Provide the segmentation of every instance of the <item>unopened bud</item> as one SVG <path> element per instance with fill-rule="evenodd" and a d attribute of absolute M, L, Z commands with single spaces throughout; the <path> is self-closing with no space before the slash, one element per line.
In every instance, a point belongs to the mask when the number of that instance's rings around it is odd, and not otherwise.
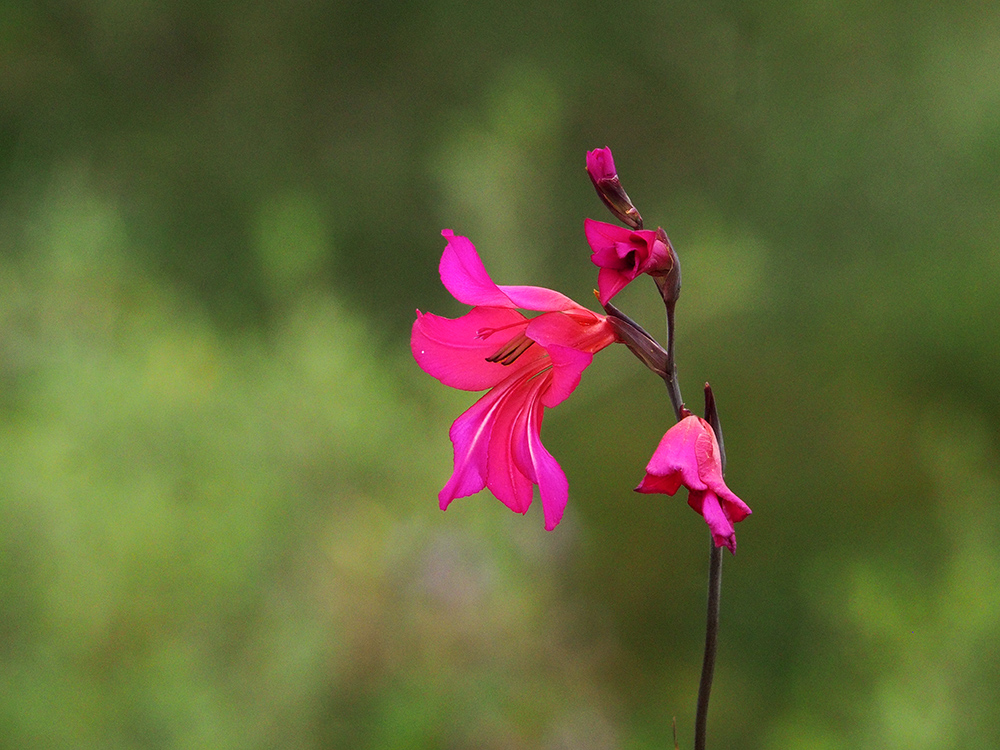
<path fill-rule="evenodd" d="M 618 178 L 611 151 L 606 147 L 587 152 L 587 171 L 600 198 L 614 215 L 625 224 L 634 229 L 641 229 L 643 225 L 642 218 L 624 190 Z"/>
<path fill-rule="evenodd" d="M 654 279 L 659 289 L 664 302 L 668 306 L 675 304 L 679 297 L 681 288 L 681 272 L 679 258 L 663 228 L 658 228 L 655 233 L 654 245 L 657 249 L 660 258 L 669 258 L 669 262 L 661 261 L 657 270 L 647 271 Z"/>

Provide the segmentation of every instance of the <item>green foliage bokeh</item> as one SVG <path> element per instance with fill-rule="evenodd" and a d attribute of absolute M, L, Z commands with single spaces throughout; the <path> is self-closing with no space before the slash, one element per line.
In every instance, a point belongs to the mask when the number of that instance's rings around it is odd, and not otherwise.
<path fill-rule="evenodd" d="M 609 221 L 583 170 L 585 150 L 610 145 L 626 188 L 651 226 L 664 225 L 683 262 L 677 350 L 682 387 L 692 406 L 709 379 L 719 400 L 729 454 L 728 483 L 756 512 L 738 528 L 739 553 L 724 563 L 722 631 L 708 746 L 768 750 L 996 748 L 1000 743 L 1000 555 L 1000 330 L 1000 13 L 988 3 L 754 3 L 440 2 L 130 3 L 107 0 L 4 1 L 0 14 L 0 748 L 661 748 L 669 745 L 671 717 L 689 744 L 702 646 L 708 531 L 682 500 L 631 493 L 671 414 L 662 385 L 619 347 L 599 354 L 574 396 L 547 416 L 543 437 L 570 477 L 570 508 L 556 532 L 544 533 L 539 508 L 517 517 L 486 493 L 437 511 L 437 493 L 452 468 L 447 426 L 476 397 L 446 390 L 414 366 L 407 341 L 415 309 L 462 314 L 436 277 L 444 226 L 472 238 L 497 282 L 551 286 L 588 305 L 596 278 L 581 226 L 585 216 Z M 663 325 L 656 292 L 640 280 L 615 301 L 654 332 Z"/>

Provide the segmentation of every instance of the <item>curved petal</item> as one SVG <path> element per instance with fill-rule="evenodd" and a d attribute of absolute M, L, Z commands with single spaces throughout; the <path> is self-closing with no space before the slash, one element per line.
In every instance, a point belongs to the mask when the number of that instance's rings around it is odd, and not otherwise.
<path fill-rule="evenodd" d="M 534 286 L 497 286 L 487 272 L 472 242 L 466 237 L 454 234 L 453 230 L 446 229 L 441 232 L 448 241 L 439 266 L 442 283 L 457 300 L 473 306 L 512 307 L 535 311 L 554 311 L 581 308 L 576 302 L 556 291 Z"/>
<path fill-rule="evenodd" d="M 453 230 L 445 229 L 441 233 L 448 241 L 440 262 L 439 269 L 443 284 L 456 299 L 463 303 L 476 306 L 509 307 L 513 306 L 508 298 L 497 286 L 489 276 L 472 242 L 466 237 L 454 234 Z"/>
<path fill-rule="evenodd" d="M 616 225 L 587 218 L 585 222 L 585 235 L 593 252 L 597 252 L 603 249 L 611 247 L 620 242 L 628 243 L 632 237 L 633 231 Z"/>
<path fill-rule="evenodd" d="M 689 505 L 704 518 L 710 529 L 716 546 L 725 546 L 735 555 L 736 545 L 735 531 L 732 520 L 727 515 L 718 498 L 711 490 L 706 491 L 690 491 L 688 501 Z"/>
<path fill-rule="evenodd" d="M 634 491 L 647 494 L 660 493 L 672 496 L 675 494 L 682 484 L 681 474 L 678 470 L 662 476 L 647 473 L 641 481 L 639 485 L 634 488 Z"/>
<path fill-rule="evenodd" d="M 411 347 L 414 358 L 422 369 L 448 386 L 464 390 L 481 390 L 495 386 L 511 374 L 509 368 L 496 362 L 486 361 L 510 341 L 524 332 L 529 320 L 512 308 L 477 307 L 455 320 L 428 313 L 418 315 L 411 332 Z"/>
<path fill-rule="evenodd" d="M 575 310 L 586 310 L 582 306 L 563 294 L 546 288 L 533 286 L 500 286 L 499 288 L 507 297 L 512 305 L 525 310 L 545 312 Z"/>
<path fill-rule="evenodd" d="M 705 484 L 718 498 L 728 518 L 734 523 L 741 521 L 752 513 L 751 509 L 737 496 L 728 488 L 722 475 L 720 450 L 714 432 L 705 421 L 703 433 L 697 437 L 695 451 L 698 461 L 698 469 L 700 477 Z"/>
<path fill-rule="evenodd" d="M 695 491 L 704 491 L 709 487 L 703 482 L 699 473 L 699 464 L 695 449 L 695 442 L 704 429 L 699 418 L 695 416 L 689 416 L 677 423 L 666 432 L 656 449 L 647 466 L 647 473 L 664 478 L 678 472 L 682 484 Z"/>
<path fill-rule="evenodd" d="M 540 432 L 545 407 L 539 400 L 535 399 L 530 402 L 527 417 L 528 424 L 527 435 L 527 455 L 522 458 L 533 469 L 529 475 L 538 486 L 543 509 L 546 530 L 552 531 L 562 519 L 568 499 L 568 481 L 560 465 L 541 443 Z"/>
<path fill-rule="evenodd" d="M 589 366 L 593 358 L 593 353 L 614 342 L 615 338 L 613 330 L 604 317 L 587 311 L 586 315 L 574 315 L 559 313 L 544 314 L 531 320 L 525 331 L 526 335 L 543 346 L 549 354 L 553 369 L 550 384 L 543 396 L 543 402 L 546 407 L 553 407 L 565 400 L 578 385 L 583 371 Z"/>
<path fill-rule="evenodd" d="M 525 331 L 526 335 L 546 348 L 552 345 L 560 345 L 591 353 L 596 353 L 616 340 L 614 330 L 607 320 L 606 316 L 595 313 L 584 308 L 574 311 L 546 313 L 530 320 Z"/>
<path fill-rule="evenodd" d="M 673 267 L 673 256 L 667 244 L 655 236 L 652 240 L 648 242 L 648 250 L 645 258 L 636 270 L 637 273 L 655 273 L 653 272 L 665 273 Z"/>
<path fill-rule="evenodd" d="M 497 498 L 513 511 L 522 514 L 526 513 L 532 502 L 534 490 L 533 472 L 526 471 L 519 457 L 527 448 L 529 423 L 528 416 L 531 400 L 537 397 L 537 389 L 530 374 L 524 374 L 508 387 L 497 412 L 497 417 L 490 439 L 488 454 L 487 486 Z"/>
<path fill-rule="evenodd" d="M 740 522 L 753 513 L 752 510 L 738 497 L 724 485 L 720 488 L 713 488 L 714 492 L 719 498 L 727 515 L 733 523 Z"/>
<path fill-rule="evenodd" d="M 611 269 L 629 272 L 633 279 L 636 275 L 637 257 L 637 249 L 623 242 L 616 242 L 596 250 L 592 253 L 591 260 L 594 264 L 603 269 Z"/>
<path fill-rule="evenodd" d="M 579 384 L 583 371 L 592 363 L 593 355 L 587 352 L 560 345 L 551 345 L 547 348 L 552 369 L 550 373 L 548 386 L 542 396 L 543 405 L 550 408 L 559 404 L 567 398 Z"/>
<path fill-rule="evenodd" d="M 451 477 L 439 493 L 439 502 L 442 510 L 446 509 L 453 499 L 473 495 L 486 487 L 489 445 L 500 401 L 504 393 L 501 389 L 495 388 L 480 399 L 454 422 L 449 433 L 454 449 L 454 469 Z"/>
<path fill-rule="evenodd" d="M 606 304 L 635 278 L 633 275 L 611 268 L 600 268 L 598 275 L 598 289 L 599 293 L 598 298 L 602 305 Z"/>

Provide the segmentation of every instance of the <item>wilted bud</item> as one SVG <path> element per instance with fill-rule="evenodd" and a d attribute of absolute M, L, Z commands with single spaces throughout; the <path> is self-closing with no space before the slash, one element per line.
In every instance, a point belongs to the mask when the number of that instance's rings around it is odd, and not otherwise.
<path fill-rule="evenodd" d="M 641 216 L 622 187 L 616 172 L 612 154 L 608 147 L 592 150 L 587 153 L 587 171 L 600 198 L 614 215 L 621 221 L 633 229 L 641 229 L 643 225 Z"/>

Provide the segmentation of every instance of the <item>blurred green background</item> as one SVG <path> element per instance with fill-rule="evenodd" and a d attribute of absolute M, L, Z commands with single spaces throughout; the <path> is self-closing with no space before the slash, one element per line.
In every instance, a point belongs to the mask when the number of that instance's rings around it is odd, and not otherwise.
<path fill-rule="evenodd" d="M 552 286 L 595 308 L 583 217 L 610 221 L 583 171 L 585 150 L 610 145 L 626 188 L 652 229 L 663 224 L 682 258 L 685 288 L 678 310 L 678 359 L 684 395 L 700 410 L 700 384 L 712 380 L 726 431 L 729 484 L 756 512 L 738 528 L 739 554 L 724 561 L 722 629 L 708 746 L 764 750 L 997 748 L 1000 744 L 1000 474 L 997 433 L 1000 416 L 1000 9 L 995 3 L 745 2 L 426 2 L 1 0 L 0 14 L 0 748 L 541 748 L 667 748 L 675 715 L 682 747 L 690 747 L 703 629 L 708 530 L 679 497 L 638 496 L 631 491 L 671 417 L 663 386 L 620 346 L 599 354 L 574 396 L 547 416 L 543 436 L 572 483 L 566 520 L 546 534 L 538 504 L 522 519 L 485 493 L 438 511 L 436 494 L 452 470 L 448 426 L 476 397 L 445 388 L 414 366 L 407 341 L 415 309 L 462 315 L 436 276 L 444 226 L 470 236 L 497 282 Z M 663 313 L 652 284 L 637 282 L 615 302 L 658 334 Z"/>

